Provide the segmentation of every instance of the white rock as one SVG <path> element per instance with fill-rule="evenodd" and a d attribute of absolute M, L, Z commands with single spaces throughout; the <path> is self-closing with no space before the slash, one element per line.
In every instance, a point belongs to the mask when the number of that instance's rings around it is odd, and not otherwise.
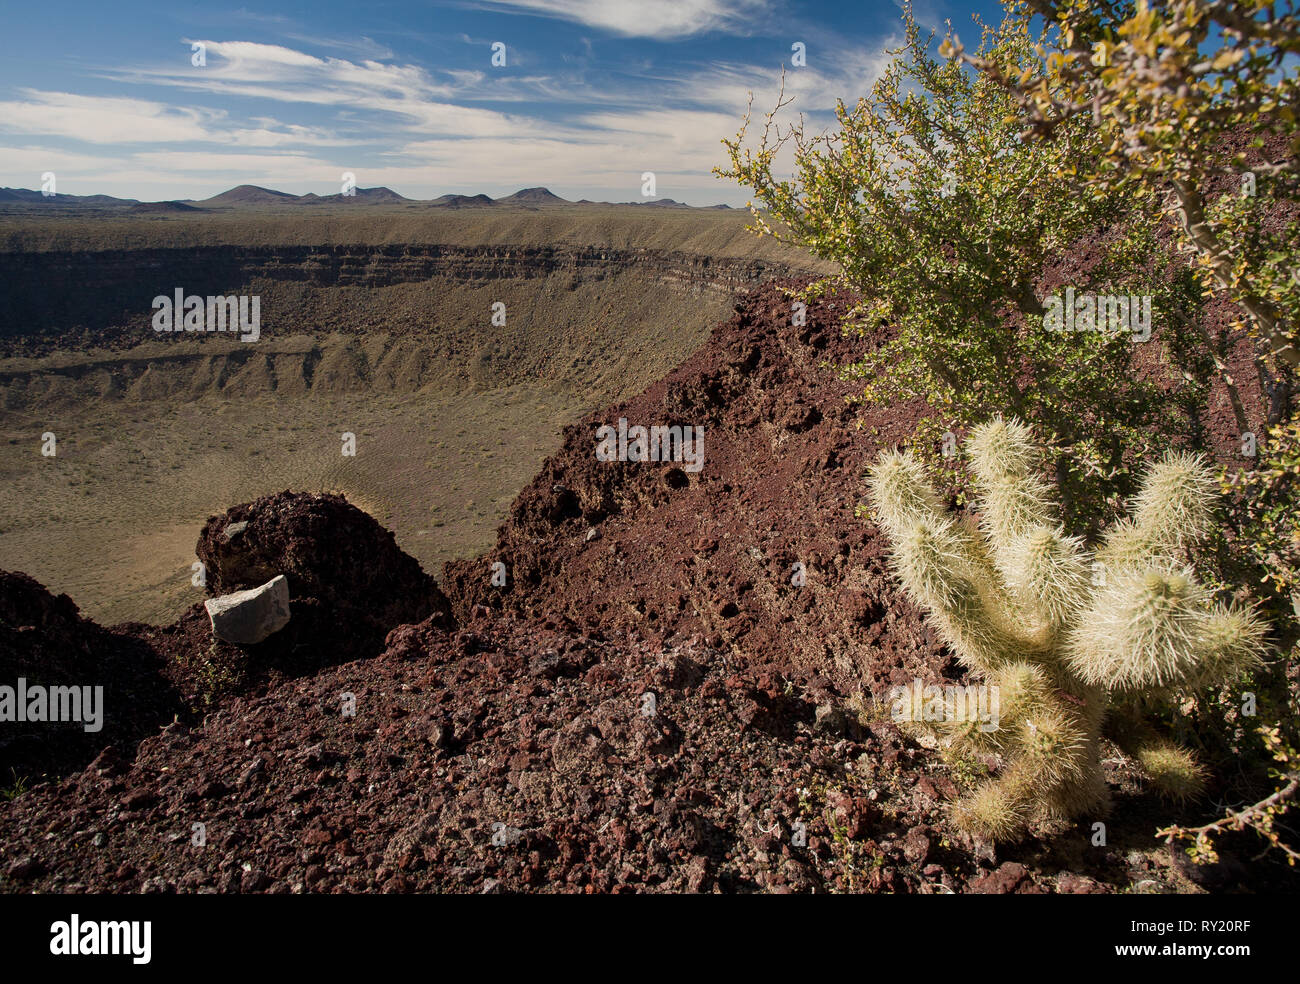
<path fill-rule="evenodd" d="M 261 642 L 287 625 L 290 619 L 288 581 L 283 574 L 258 587 L 235 592 L 205 601 L 205 607 L 209 615 L 213 634 L 221 640 L 238 645 L 249 645 Z"/>

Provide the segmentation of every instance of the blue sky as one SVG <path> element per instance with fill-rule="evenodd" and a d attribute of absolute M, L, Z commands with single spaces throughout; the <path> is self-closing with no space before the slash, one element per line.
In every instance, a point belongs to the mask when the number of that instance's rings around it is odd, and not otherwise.
<path fill-rule="evenodd" d="M 794 41 L 806 45 L 807 65 L 787 73 L 787 92 L 814 124 L 825 121 L 838 96 L 850 102 L 867 92 L 900 28 L 899 7 L 891 0 L 693 0 L 458 0 L 454 2 L 286 2 L 274 3 L 100 2 L 5 5 L 0 17 L 0 186 L 40 188 L 42 172 L 53 171 L 62 194 L 104 193 L 145 200 L 206 197 L 245 182 L 297 193 L 335 194 L 348 170 L 362 187 L 385 185 L 411 198 L 430 198 L 448 192 L 496 196 L 543 184 L 564 197 L 624 201 L 641 198 L 641 173 L 654 171 L 657 195 L 696 204 L 745 204 L 745 192 L 709 174 L 723 160 L 720 139 L 735 133 L 752 91 L 756 116 L 771 108 Z M 936 28 L 949 18 L 962 36 L 975 40 L 970 14 L 998 18 L 996 3 L 926 0 L 915 5 L 918 21 Z M 505 66 L 492 65 L 494 42 L 505 44 Z M 206 65 L 192 64 L 195 42 L 203 43 Z"/>

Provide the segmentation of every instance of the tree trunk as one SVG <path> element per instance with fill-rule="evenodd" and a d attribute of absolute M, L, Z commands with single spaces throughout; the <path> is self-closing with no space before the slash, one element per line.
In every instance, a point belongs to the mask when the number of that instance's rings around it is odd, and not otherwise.
<path fill-rule="evenodd" d="M 1294 369 L 1300 366 L 1300 351 L 1281 329 L 1279 318 L 1269 305 L 1249 292 L 1232 286 L 1233 264 L 1231 256 L 1219 241 L 1209 224 L 1204 211 L 1204 202 L 1199 192 L 1190 182 L 1177 179 L 1172 182 L 1179 207 L 1179 215 L 1186 235 L 1200 254 L 1208 260 L 1215 277 L 1222 288 L 1227 291 L 1256 323 L 1268 344 L 1269 354 L 1281 365 Z"/>

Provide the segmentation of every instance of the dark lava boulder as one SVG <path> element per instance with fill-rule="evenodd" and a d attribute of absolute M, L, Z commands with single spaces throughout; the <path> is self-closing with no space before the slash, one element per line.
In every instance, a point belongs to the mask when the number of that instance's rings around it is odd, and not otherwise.
<path fill-rule="evenodd" d="M 286 491 L 230 508 L 224 515 L 211 517 L 204 526 L 195 551 L 206 567 L 208 593 L 214 596 L 260 586 L 280 573 L 288 577 L 292 599 L 311 598 L 329 607 L 340 620 L 382 629 L 381 636 L 398 624 L 419 622 L 439 613 L 452 625 L 451 607 L 431 576 L 398 547 L 392 533 L 340 495 Z"/>
<path fill-rule="evenodd" d="M 290 597 L 290 623 L 259 644 L 238 646 L 214 638 L 204 604 L 194 604 L 175 624 L 162 628 L 139 627 L 149 643 L 163 653 L 190 706 L 212 705 L 225 695 L 265 689 L 284 676 L 302 676 L 326 667 L 381 654 L 389 631 L 407 623 L 425 623 L 429 632 L 456 628 L 450 606 L 434 580 L 397 546 L 393 534 L 340 495 L 285 491 L 231 508 L 207 519 L 195 550 L 205 567 L 206 592 L 213 597 L 260 586 L 281 574 L 287 577 Z"/>
<path fill-rule="evenodd" d="M 0 571 L 0 689 L 0 776 L 0 786 L 7 787 L 45 775 L 62 775 L 86 766 L 102 749 L 112 745 L 119 753 L 130 753 L 142 738 L 153 733 L 182 709 L 179 695 L 167 679 L 165 661 L 135 634 L 131 625 L 108 630 L 83 617 L 68 595 L 55 596 L 27 574 Z"/>

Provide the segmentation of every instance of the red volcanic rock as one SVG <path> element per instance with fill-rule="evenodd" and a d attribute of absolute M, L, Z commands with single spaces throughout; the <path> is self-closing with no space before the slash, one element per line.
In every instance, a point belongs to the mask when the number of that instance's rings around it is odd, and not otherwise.
<path fill-rule="evenodd" d="M 386 632 L 397 624 L 420 622 L 432 615 L 446 616 L 450 627 L 450 608 L 433 579 L 421 569 L 417 561 L 399 549 L 392 533 L 340 495 L 285 491 L 228 509 L 224 515 L 209 518 L 202 531 L 195 552 L 206 567 L 208 593 L 215 596 L 257 587 L 280 575 L 287 575 L 292 599 L 312 599 L 326 606 L 339 620 Z"/>
<path fill-rule="evenodd" d="M 206 590 L 214 596 L 259 586 L 279 575 L 287 576 L 290 596 L 290 621 L 285 627 L 257 645 L 237 646 L 215 639 L 203 604 L 196 604 L 170 627 L 144 630 L 149 642 L 165 653 L 190 701 L 209 701 L 215 693 L 243 692 L 278 674 L 301 675 L 328 665 L 383 653 L 389 632 L 400 626 L 421 622 L 426 632 L 445 631 L 456 625 L 446 598 L 418 562 L 397 547 L 393 534 L 340 495 L 285 491 L 237 506 L 206 521 L 195 551 L 206 567 Z"/>
<path fill-rule="evenodd" d="M 132 625 L 119 627 L 160 656 L 164 674 L 173 681 L 190 708 L 205 708 L 228 695 L 257 690 L 284 676 L 299 676 L 339 662 L 382 654 L 390 630 L 419 622 L 427 633 L 448 631 L 456 626 L 448 602 L 431 576 L 397 546 L 393 534 L 339 495 L 285 491 L 234 507 L 206 521 L 195 551 L 205 565 L 206 591 L 213 597 L 260 586 L 282 574 L 289 580 L 290 623 L 260 643 L 239 646 L 214 638 L 208 613 L 200 602 L 167 627 Z"/>
<path fill-rule="evenodd" d="M 164 661 L 125 626 L 107 629 L 81 617 L 77 607 L 67 595 L 55 596 L 26 574 L 0 571 L 0 687 L 11 687 L 17 700 L 20 678 L 30 688 L 76 687 L 103 714 L 96 730 L 87 731 L 86 724 L 96 728 L 95 722 L 16 720 L 0 722 L 0 786 L 46 774 L 56 775 L 85 766 L 110 744 L 134 753 L 134 745 L 183 709 L 178 694 L 166 678 Z M 93 706 L 89 702 L 81 707 L 82 718 L 88 718 Z M 102 687 L 102 701 L 94 699 L 96 687 Z"/>
<path fill-rule="evenodd" d="M 996 869 L 980 875 L 970 882 L 969 891 L 978 894 L 1009 894 L 1022 890 L 1022 886 L 1031 875 L 1024 865 L 1017 862 L 1005 862 Z"/>
<path fill-rule="evenodd" d="M 854 511 L 864 496 L 862 476 L 877 450 L 908 437 L 925 407 L 917 404 L 874 413 L 870 440 L 851 425 L 862 409 L 845 402 L 856 387 L 821 365 L 845 362 L 879 338 L 845 339 L 838 325 L 845 301 L 832 298 L 808 306 L 805 326 L 790 326 L 790 299 L 774 284 L 757 288 L 691 359 L 639 395 L 566 428 L 564 444 L 517 499 L 488 556 L 446 564 L 442 583 L 462 623 L 503 611 L 519 618 L 565 618 L 589 632 L 681 640 L 697 635 L 738 654 L 757 670 L 768 667 L 802 680 L 826 673 L 840 693 L 887 689 L 889 672 L 901 668 L 909 680 L 940 659 L 938 646 L 888 571 L 883 541 Z M 676 463 L 598 461 L 596 429 L 623 418 L 631 425 L 703 426 L 704 468 L 692 474 Z M 505 587 L 493 586 L 488 572 L 498 560 L 512 573 Z M 750 722 L 759 718 L 759 707 L 736 707 Z"/>

